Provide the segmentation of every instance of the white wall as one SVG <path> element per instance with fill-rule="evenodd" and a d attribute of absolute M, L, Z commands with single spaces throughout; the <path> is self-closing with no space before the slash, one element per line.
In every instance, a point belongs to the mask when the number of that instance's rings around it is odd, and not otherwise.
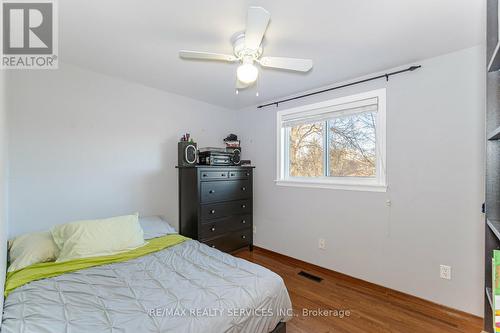
<path fill-rule="evenodd" d="M 58 71 L 13 71 L 9 73 L 8 85 L 10 144 L 10 237 L 29 231 L 46 229 L 55 224 L 86 218 L 103 217 L 137 211 L 144 215 L 157 214 L 164 215 L 175 228 L 178 222 L 177 179 L 175 166 L 177 162 L 177 142 L 182 132 L 190 132 L 202 146 L 222 145 L 222 138 L 232 131 L 231 126 L 233 112 L 194 100 L 92 72 L 63 63 Z"/>
<path fill-rule="evenodd" d="M 6 84 L 4 72 L 0 71 L 0 290 L 4 290 L 6 268 L 7 254 L 7 182 L 7 137 L 6 114 L 6 102 L 5 86 Z M 4 298 L 0 296 L 0 309 L 3 309 L 3 304 Z M 3 311 L 0 311 L 0 323 L 2 316 Z"/>
<path fill-rule="evenodd" d="M 241 134 L 245 158 L 251 158 L 255 165 L 255 241 L 257 245 L 360 278 L 475 314 L 482 315 L 483 279 L 483 225 L 480 207 L 483 200 L 484 118 L 484 49 L 477 47 L 420 62 L 424 68 L 414 72 L 393 77 L 388 83 L 382 80 L 283 105 L 279 108 L 249 109 L 234 112 L 182 97 L 63 64 L 59 71 L 13 71 L 9 73 L 8 103 L 10 172 L 9 197 L 10 235 L 47 228 L 54 224 L 77 219 L 128 213 L 136 210 L 144 214 L 162 214 L 177 227 L 176 141 L 182 132 L 189 131 L 205 146 L 219 144 L 222 137 L 231 132 Z M 387 157 L 389 190 L 384 193 L 281 187 L 275 186 L 275 122 L 276 110 L 387 86 Z M 439 264 L 451 264 L 453 277 L 448 281 L 439 279 Z M 319 236 L 327 239 L 327 249 L 323 252 L 316 247 Z M 387 199 L 392 201 L 392 208 L 384 206 Z"/>
<path fill-rule="evenodd" d="M 240 112 L 241 127 L 239 131 L 245 144 L 245 158 L 251 158 L 255 166 L 254 222 L 257 227 L 256 245 L 398 290 L 478 315 L 482 315 L 483 299 L 483 220 L 480 208 L 483 201 L 485 65 L 483 47 L 477 47 L 419 62 L 424 67 L 417 71 L 392 77 L 388 83 L 382 80 L 352 87 L 275 107 L 261 109 L 251 108 Z M 274 184 L 276 167 L 275 128 L 277 110 L 308 103 L 375 89 L 387 87 L 387 163 L 389 188 L 387 193 L 281 187 Z M 439 279 L 439 264 L 452 265 L 452 281 Z M 318 237 L 326 238 L 327 250 L 318 250 Z M 392 208 L 385 207 L 386 200 L 392 200 Z"/>

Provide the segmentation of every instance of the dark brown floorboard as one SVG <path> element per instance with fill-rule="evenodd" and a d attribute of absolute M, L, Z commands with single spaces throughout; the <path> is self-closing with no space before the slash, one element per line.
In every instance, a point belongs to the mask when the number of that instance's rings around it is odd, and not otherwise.
<path fill-rule="evenodd" d="M 234 254 L 239 257 L 266 267 L 280 275 L 284 280 L 291 298 L 295 315 L 293 319 L 287 323 L 287 333 L 324 333 L 328 332 L 343 333 L 359 333 L 363 332 L 378 333 L 400 332 L 411 333 L 481 333 L 482 323 L 482 318 L 449 308 L 412 296 L 342 274 L 267 250 L 255 247 L 253 252 L 245 250 Z M 350 316 L 303 316 L 303 309 L 342 310 L 350 310 Z M 311 273 L 324 279 L 319 283 L 298 275 L 301 270 Z"/>

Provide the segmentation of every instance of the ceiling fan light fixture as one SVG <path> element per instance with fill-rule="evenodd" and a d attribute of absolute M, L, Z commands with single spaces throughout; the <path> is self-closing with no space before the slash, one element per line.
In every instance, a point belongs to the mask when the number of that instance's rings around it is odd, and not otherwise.
<path fill-rule="evenodd" d="M 258 68 L 251 62 L 245 62 L 237 68 L 237 79 L 243 83 L 248 84 L 252 83 L 256 81 L 258 76 Z"/>
<path fill-rule="evenodd" d="M 179 51 L 179 56 L 184 59 L 219 61 L 234 63 L 236 62 L 241 63 L 237 69 L 236 95 L 239 89 L 244 89 L 250 87 L 257 81 L 259 74 L 259 69 L 254 63 L 258 63 L 260 68 L 270 68 L 301 72 L 305 73 L 311 70 L 314 62 L 310 59 L 305 59 L 282 57 L 263 56 L 263 49 L 262 42 L 270 21 L 270 13 L 264 8 L 257 6 L 249 6 L 247 13 L 247 18 L 246 29 L 233 35 L 231 42 L 233 46 L 233 54 L 222 54 L 218 53 L 183 50 Z"/>

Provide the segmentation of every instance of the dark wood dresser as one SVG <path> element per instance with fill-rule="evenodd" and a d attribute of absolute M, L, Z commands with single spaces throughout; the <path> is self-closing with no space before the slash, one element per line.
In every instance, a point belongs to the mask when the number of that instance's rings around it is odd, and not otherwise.
<path fill-rule="evenodd" d="M 253 205 L 253 166 L 205 166 L 200 165 L 189 167 L 178 167 L 179 175 L 179 230 L 180 234 L 197 240 L 222 251 L 229 252 L 248 246 L 252 251 L 253 241 L 253 223 L 252 219 Z"/>

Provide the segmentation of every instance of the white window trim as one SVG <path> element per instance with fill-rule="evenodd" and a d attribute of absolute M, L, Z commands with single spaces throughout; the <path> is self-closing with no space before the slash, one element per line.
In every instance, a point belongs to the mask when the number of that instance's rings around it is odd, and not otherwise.
<path fill-rule="evenodd" d="M 386 176 L 386 90 L 385 88 L 342 97 L 321 102 L 278 111 L 276 124 L 277 166 L 275 183 L 281 186 L 285 186 L 334 189 L 381 192 L 386 192 L 387 189 Z M 310 112 L 314 110 L 341 104 L 349 103 L 374 97 L 378 97 L 378 103 L 376 137 L 376 154 L 377 158 L 376 173 L 376 177 L 372 178 L 352 177 L 289 177 L 287 170 L 287 149 L 285 149 L 288 139 L 286 134 L 286 130 L 282 127 L 282 116 L 297 113 Z"/>

